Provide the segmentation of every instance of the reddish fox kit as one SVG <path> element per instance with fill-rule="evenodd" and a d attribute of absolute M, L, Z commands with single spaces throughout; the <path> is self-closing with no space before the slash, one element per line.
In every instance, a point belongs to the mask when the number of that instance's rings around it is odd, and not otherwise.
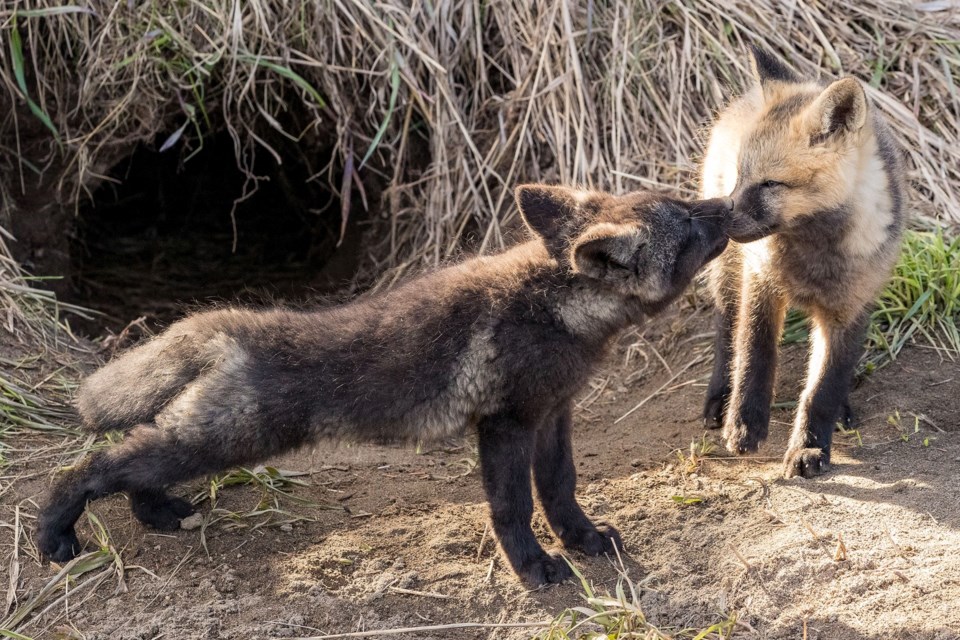
<path fill-rule="evenodd" d="M 735 241 L 711 267 L 711 282 L 718 311 L 715 364 L 703 413 L 708 426 L 722 426 L 728 449 L 736 453 L 755 452 L 768 431 L 779 338 L 787 305 L 799 306 L 811 316 L 811 349 L 806 386 L 798 403 L 794 428 L 784 462 L 785 475 L 815 476 L 829 465 L 832 434 L 838 420 L 852 420 L 848 395 L 857 361 L 862 353 L 870 306 L 887 281 L 898 254 L 904 222 L 904 186 L 900 155 L 883 120 L 870 105 L 859 82 L 849 77 L 825 85 L 800 78 L 764 51 L 752 49 L 755 86 L 721 113 L 713 128 L 703 166 L 702 191 L 705 196 L 731 196 L 735 204 L 728 234 Z"/>
<path fill-rule="evenodd" d="M 326 441 L 421 441 L 457 435 L 474 428 L 478 434 L 481 472 L 495 533 L 512 568 L 532 585 L 561 581 L 572 573 L 563 559 L 543 551 L 530 527 L 533 508 L 531 473 L 550 526 L 566 547 L 597 555 L 621 544 L 615 528 L 592 523 L 574 499 L 576 477 L 571 450 L 571 404 L 618 331 L 661 309 L 682 292 L 699 269 L 722 251 L 728 241 L 722 227 L 729 214 L 730 199 L 684 202 L 642 192 L 619 196 L 537 185 L 518 187 L 516 201 L 533 238 L 500 254 L 474 258 L 414 279 L 384 294 L 368 296 L 342 306 L 313 311 L 222 309 L 191 315 L 148 342 L 130 350 L 85 379 L 76 401 L 86 428 L 94 432 L 125 431 L 121 444 L 96 452 L 56 481 L 38 521 L 38 547 L 47 558 L 64 562 L 81 549 L 73 526 L 88 501 L 116 492 L 127 492 L 134 515 L 143 523 L 161 529 L 174 529 L 191 510 L 190 504 L 167 494 L 169 485 L 238 465 L 250 465 L 300 446 Z"/>

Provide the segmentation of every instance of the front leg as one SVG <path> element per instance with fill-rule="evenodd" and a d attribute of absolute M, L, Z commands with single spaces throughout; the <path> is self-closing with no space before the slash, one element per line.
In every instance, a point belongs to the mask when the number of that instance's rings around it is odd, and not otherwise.
<path fill-rule="evenodd" d="M 786 307 L 784 299 L 772 286 L 752 274 L 745 277 L 737 321 L 736 341 L 734 347 L 733 384 L 728 408 L 726 414 L 723 434 L 729 451 L 740 454 L 756 451 L 768 433 L 771 405 L 776 374 L 778 346 L 782 330 Z"/>
<path fill-rule="evenodd" d="M 848 422 L 852 417 L 848 397 L 855 368 L 863 349 L 863 341 L 868 319 L 865 313 L 846 326 L 826 320 L 823 313 L 815 315 L 811 335 L 811 352 L 806 387 L 799 400 L 794 428 L 784 461 L 784 475 L 789 478 L 795 476 L 813 477 L 827 470 L 830 462 L 832 435 L 838 420 Z"/>
<path fill-rule="evenodd" d="M 533 586 L 562 582 L 573 574 L 563 558 L 546 553 L 536 540 L 530 525 L 533 512 L 533 505 L 530 469 L 535 443 L 535 430 L 509 416 L 499 415 L 483 419 L 478 426 L 480 461 L 484 487 L 490 506 L 493 527 L 503 551 L 514 570 L 524 581 Z"/>
<path fill-rule="evenodd" d="M 622 550 L 623 546 L 619 533 L 614 528 L 607 525 L 595 526 L 582 510 L 575 498 L 576 472 L 572 457 L 571 438 L 572 419 L 570 405 L 566 404 L 557 417 L 548 419 L 537 432 L 533 471 L 539 498 L 551 527 L 566 548 L 579 550 L 589 555 L 614 552 L 614 546 Z"/>

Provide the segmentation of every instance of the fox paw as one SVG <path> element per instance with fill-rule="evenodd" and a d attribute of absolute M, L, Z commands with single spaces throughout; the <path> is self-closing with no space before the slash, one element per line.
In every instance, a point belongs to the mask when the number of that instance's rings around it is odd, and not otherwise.
<path fill-rule="evenodd" d="M 766 434 L 755 429 L 751 429 L 741 421 L 737 421 L 734 425 L 726 425 L 723 435 L 726 445 L 727 450 L 735 454 L 741 454 L 752 453 L 758 451 L 760 443 L 764 440 Z"/>
<path fill-rule="evenodd" d="M 850 429 L 856 421 L 856 417 L 848 401 L 845 401 L 843 405 L 841 413 L 840 422 L 845 429 Z"/>
<path fill-rule="evenodd" d="M 810 478 L 820 475 L 829 469 L 830 457 L 829 452 L 819 448 L 788 449 L 784 459 L 784 478 L 799 476 Z"/>
<path fill-rule="evenodd" d="M 739 410 L 728 416 L 723 433 L 727 449 L 733 454 L 743 454 L 756 452 L 759 448 L 760 443 L 766 439 L 769 425 L 769 409 L 762 403 L 747 401 Z"/>
<path fill-rule="evenodd" d="M 41 554 L 49 560 L 61 564 L 74 558 L 81 551 L 81 545 L 73 527 L 65 531 L 57 532 L 45 529 L 39 530 L 37 536 L 37 547 Z"/>
<path fill-rule="evenodd" d="M 596 556 L 606 553 L 614 554 L 615 549 L 622 551 L 624 547 L 620 534 L 614 527 L 603 524 L 597 526 L 580 530 L 573 534 L 564 536 L 563 541 L 565 548 L 580 551 L 587 555 Z"/>
<path fill-rule="evenodd" d="M 562 583 L 573 575 L 570 565 L 561 555 L 545 553 L 532 559 L 522 565 L 517 572 L 524 582 L 533 587 L 538 587 L 544 585 Z"/>
<path fill-rule="evenodd" d="M 192 506 L 187 500 L 164 495 L 156 499 L 142 501 L 132 500 L 132 509 L 136 518 L 142 523 L 157 530 L 166 531 L 173 531 L 179 528 L 181 520 L 195 512 Z"/>
<path fill-rule="evenodd" d="M 711 394 L 706 399 L 703 412 L 703 420 L 704 428 L 709 429 L 718 429 L 723 427 L 724 417 L 726 411 L 727 399 L 726 393 L 720 392 L 721 393 Z"/>

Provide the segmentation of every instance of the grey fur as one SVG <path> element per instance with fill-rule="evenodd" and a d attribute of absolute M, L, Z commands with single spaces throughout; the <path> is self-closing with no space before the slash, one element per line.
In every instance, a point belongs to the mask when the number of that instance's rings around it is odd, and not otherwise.
<path fill-rule="evenodd" d="M 100 432 L 116 428 L 128 432 L 122 444 L 92 456 L 57 482 L 39 521 L 39 546 L 44 555 L 61 561 L 80 548 L 72 527 L 87 501 L 117 491 L 129 492 L 137 518 L 156 527 L 175 526 L 185 508 L 163 492 L 173 483 L 233 466 L 252 464 L 297 447 L 326 440 L 377 441 L 428 441 L 479 430 L 483 475 L 498 537 L 513 568 L 531 583 L 561 580 L 570 573 L 563 561 L 544 553 L 529 530 L 530 470 L 532 464 L 551 520 L 566 545 L 598 554 L 620 540 L 614 529 L 597 529 L 576 505 L 569 442 L 570 404 L 619 330 L 662 308 L 684 289 L 698 269 L 722 250 L 727 240 L 721 226 L 729 212 L 729 200 L 684 203 L 647 193 L 613 195 L 531 185 L 518 189 L 518 202 L 535 238 L 495 256 L 474 258 L 415 279 L 388 292 L 361 298 L 347 305 L 315 311 L 221 309 L 190 315 L 147 343 L 130 350 L 89 377 L 80 388 L 77 402 L 86 428 Z"/>

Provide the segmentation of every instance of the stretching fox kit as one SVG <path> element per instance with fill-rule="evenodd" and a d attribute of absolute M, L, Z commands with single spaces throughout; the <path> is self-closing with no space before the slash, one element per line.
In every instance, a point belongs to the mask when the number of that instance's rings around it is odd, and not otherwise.
<path fill-rule="evenodd" d="M 619 196 L 534 185 L 517 188 L 517 204 L 535 238 L 493 257 L 478 257 L 418 278 L 390 292 L 317 312 L 223 309 L 192 315 L 93 373 L 79 389 L 78 407 L 87 429 L 126 431 L 122 444 L 94 453 L 56 482 L 38 521 L 39 550 L 51 560 L 66 561 L 81 549 L 73 527 L 88 501 L 116 492 L 127 491 L 135 517 L 158 529 L 173 529 L 192 510 L 188 503 L 165 493 L 171 484 L 238 465 L 249 465 L 300 446 L 326 439 L 358 441 L 427 440 L 457 435 L 472 427 L 478 431 L 482 477 L 496 534 L 513 570 L 532 584 L 563 581 L 571 572 L 563 559 L 545 552 L 533 536 L 531 473 L 550 526 L 566 547 L 597 555 L 621 544 L 615 528 L 593 525 L 575 500 L 575 473 L 571 450 L 571 402 L 619 330 L 662 308 L 684 290 L 698 269 L 721 252 L 728 241 L 721 227 L 729 213 L 729 198 L 687 204 L 645 192 Z"/>
<path fill-rule="evenodd" d="M 904 187 L 899 153 L 884 122 L 868 102 L 859 81 L 849 77 L 824 85 L 802 79 L 761 49 L 751 50 L 756 86 L 722 112 L 713 128 L 703 167 L 702 192 L 705 197 L 731 195 L 735 205 L 728 232 L 735 241 L 711 267 L 711 283 L 719 314 L 714 367 L 703 412 L 706 425 L 723 427 L 728 450 L 739 453 L 755 451 L 768 432 L 778 344 L 787 305 L 796 305 L 812 318 L 811 351 L 806 387 L 798 403 L 794 428 L 784 462 L 785 476 L 815 476 L 828 468 L 834 423 L 853 419 L 847 396 L 860 355 L 871 304 L 885 284 L 898 255 L 904 220 Z"/>

